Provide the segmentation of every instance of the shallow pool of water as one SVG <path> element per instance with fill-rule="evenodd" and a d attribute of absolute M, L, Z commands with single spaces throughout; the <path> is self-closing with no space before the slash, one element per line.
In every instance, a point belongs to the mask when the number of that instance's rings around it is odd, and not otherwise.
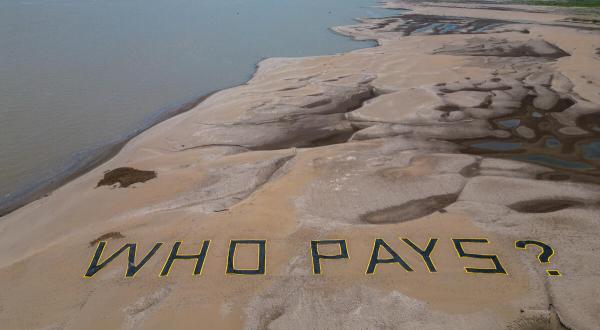
<path fill-rule="evenodd" d="M 537 154 L 527 154 L 523 155 L 512 156 L 513 159 L 535 163 L 546 166 L 555 167 L 573 170 L 579 170 L 591 169 L 595 168 L 591 165 L 583 162 L 567 160 L 554 157 L 549 155 Z"/>
<path fill-rule="evenodd" d="M 521 149 L 524 145 L 522 143 L 514 142 L 492 141 L 488 141 L 486 142 L 481 142 L 472 144 L 469 146 L 479 149 L 489 150 L 496 151 L 511 151 Z"/>
<path fill-rule="evenodd" d="M 510 129 L 515 128 L 516 128 L 520 125 L 521 121 L 522 120 L 516 119 L 508 119 L 506 120 L 502 120 L 498 121 L 498 125 L 499 124 L 504 128 Z"/>
<path fill-rule="evenodd" d="M 596 141 L 593 141 L 585 144 L 581 146 L 583 155 L 582 155 L 585 159 L 592 160 L 600 160 L 600 140 Z"/>
<path fill-rule="evenodd" d="M 560 141 L 557 139 L 553 137 L 550 137 L 546 139 L 545 144 L 547 147 L 552 148 L 559 148 L 561 145 Z"/>

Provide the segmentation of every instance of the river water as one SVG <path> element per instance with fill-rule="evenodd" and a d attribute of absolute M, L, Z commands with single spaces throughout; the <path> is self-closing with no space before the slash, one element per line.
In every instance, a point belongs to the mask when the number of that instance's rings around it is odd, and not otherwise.
<path fill-rule="evenodd" d="M 270 57 L 331 54 L 371 46 L 373 42 L 357 42 L 329 31 L 330 26 L 351 24 L 354 17 L 378 17 L 391 12 L 371 7 L 375 4 L 372 0 L 7 0 L 0 0 L 0 204 L 19 197 L 25 192 L 36 189 L 50 178 L 78 166 L 78 162 L 93 154 L 98 147 L 120 139 L 143 127 L 167 109 L 172 109 L 203 94 L 242 83 L 249 79 L 260 59 Z"/>

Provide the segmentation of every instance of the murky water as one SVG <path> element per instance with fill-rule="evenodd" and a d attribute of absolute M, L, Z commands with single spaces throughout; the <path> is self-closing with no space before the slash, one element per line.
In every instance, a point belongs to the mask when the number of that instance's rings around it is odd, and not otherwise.
<path fill-rule="evenodd" d="M 572 105 L 573 101 L 569 99 L 564 99 L 558 102 L 554 109 L 544 111 L 536 108 L 533 104 L 533 96 L 527 96 L 521 110 L 506 116 L 492 120 L 491 124 L 496 128 L 510 130 L 512 134 L 509 139 L 480 139 L 468 140 L 463 142 L 465 152 L 519 160 L 542 165 L 557 171 L 547 178 L 554 180 L 565 180 L 571 178 L 579 181 L 600 183 L 600 131 L 595 129 L 600 118 L 597 114 L 585 115 L 579 118 L 577 124 L 583 129 L 583 133 L 571 134 L 562 130 L 563 126 L 553 117 L 551 113 L 563 111 Z"/>
<path fill-rule="evenodd" d="M 163 109 L 172 108 L 203 94 L 244 82 L 253 74 L 255 62 L 266 57 L 330 54 L 370 46 L 371 42 L 357 42 L 330 32 L 328 27 L 352 23 L 352 18 L 382 16 L 390 11 L 372 8 L 375 2 L 370 0 L 107 0 L 0 0 L 0 200 L 9 198 L 25 187 L 33 188 L 40 179 L 76 166 L 76 162 L 87 159 L 96 147 L 124 136 L 147 123 Z"/>

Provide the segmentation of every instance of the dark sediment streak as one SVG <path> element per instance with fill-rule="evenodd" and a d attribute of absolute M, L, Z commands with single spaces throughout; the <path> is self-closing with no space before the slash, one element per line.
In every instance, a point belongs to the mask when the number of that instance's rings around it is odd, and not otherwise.
<path fill-rule="evenodd" d="M 213 91 L 183 104 L 177 107 L 158 112 L 145 121 L 143 125 L 132 132 L 124 136 L 103 144 L 99 146 L 78 152 L 73 156 L 74 160 L 56 173 L 34 182 L 17 191 L 9 196 L 0 198 L 0 218 L 19 208 L 34 201 L 49 195 L 54 190 L 88 172 L 112 158 L 121 150 L 126 143 L 143 132 L 163 121 L 190 110 L 215 93 L 217 91 Z"/>

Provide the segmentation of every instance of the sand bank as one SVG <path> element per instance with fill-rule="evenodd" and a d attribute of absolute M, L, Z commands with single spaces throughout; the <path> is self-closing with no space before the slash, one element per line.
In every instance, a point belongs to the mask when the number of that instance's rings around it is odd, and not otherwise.
<path fill-rule="evenodd" d="M 358 38 L 376 38 L 381 46 L 333 56 L 264 60 L 249 83 L 216 93 L 193 109 L 161 123 L 129 141 L 114 158 L 42 198 L 0 219 L 0 318 L 4 328 L 270 328 L 287 329 L 380 328 L 593 329 L 599 323 L 598 248 L 600 186 L 595 183 L 598 162 L 587 145 L 597 138 L 596 117 L 600 112 L 600 59 L 600 34 L 595 27 L 569 23 L 556 13 L 440 7 L 395 3 L 388 6 L 411 7 L 410 15 L 365 21 L 336 31 Z M 231 240 L 266 240 L 265 275 L 226 275 Z M 158 242 L 165 242 L 133 277 L 124 277 L 127 257 L 123 254 L 90 278 L 83 277 L 101 241 L 106 242 L 106 257 L 128 243 L 137 243 L 137 262 Z M 349 259 L 325 260 L 322 275 L 314 275 L 310 241 L 345 239 Z M 467 274 L 464 267 L 491 268 L 491 260 L 460 257 L 452 238 L 485 238 L 489 244 L 468 243 L 467 252 L 497 256 L 507 274 Z M 180 253 L 195 254 L 210 239 L 201 275 L 193 276 L 193 261 L 177 261 L 168 276 L 159 276 L 175 241 L 182 241 Z M 383 239 L 414 271 L 410 272 L 398 264 L 378 264 L 376 274 L 365 275 L 376 239 Z M 547 265 L 538 263 L 536 248 L 515 249 L 515 240 L 535 239 L 551 245 L 555 254 Z M 439 242 L 431 255 L 437 271 L 428 268 L 419 254 L 399 238 L 408 238 L 423 248 L 432 237 Z M 238 250 L 236 267 L 256 267 L 256 250 Z M 563 149 L 542 148 L 552 136 Z M 514 161 L 514 155 L 541 155 L 547 157 Z M 334 255 L 340 252 L 334 244 L 319 252 Z M 547 276 L 550 269 L 559 270 L 562 276 Z"/>

